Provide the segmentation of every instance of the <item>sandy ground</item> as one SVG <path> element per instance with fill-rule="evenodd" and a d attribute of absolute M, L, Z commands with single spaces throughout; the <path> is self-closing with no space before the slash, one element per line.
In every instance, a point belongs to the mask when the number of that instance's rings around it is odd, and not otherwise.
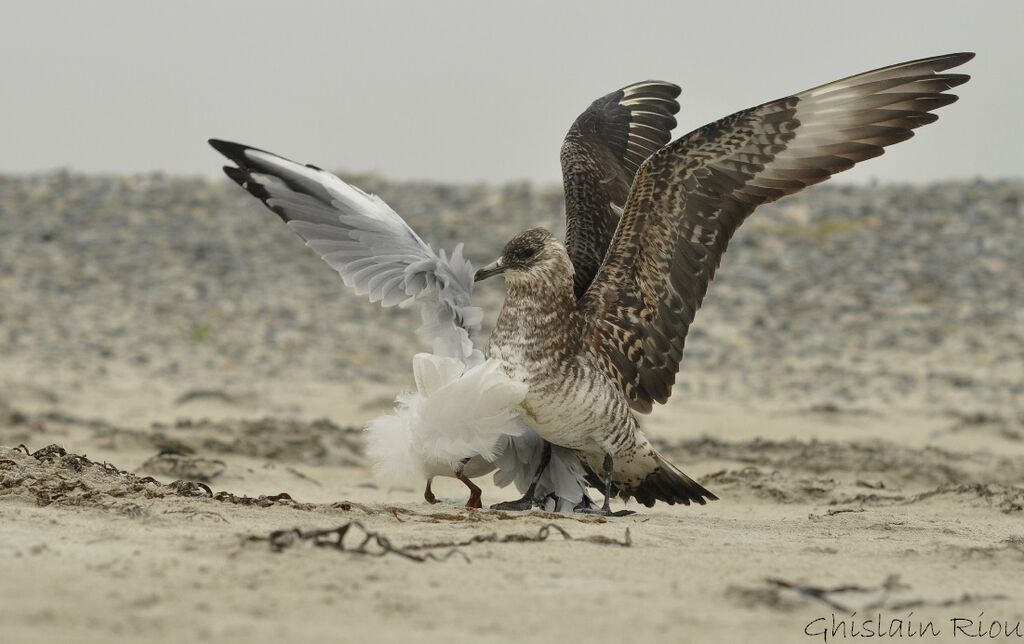
<path fill-rule="evenodd" d="M 722 498 L 704 508 L 658 506 L 615 520 L 465 510 L 465 489 L 452 479 L 436 482 L 441 505 L 425 505 L 418 489 L 381 489 L 363 457 L 363 424 L 386 410 L 410 376 L 410 358 L 419 349 L 414 311 L 379 308 L 345 291 L 335 274 L 270 213 L 227 180 L 156 176 L 106 177 L 62 173 L 0 178 L 0 644 L 31 642 L 343 641 L 348 642 L 783 642 L 854 640 L 882 630 L 888 639 L 962 642 L 989 639 L 1024 619 L 1024 280 L 1024 181 L 960 181 L 921 186 L 825 186 L 763 208 L 738 233 L 692 329 L 672 400 L 643 421 L 646 432 L 672 460 Z M 436 246 L 449 249 L 463 240 L 474 263 L 490 261 L 512 233 L 542 223 L 560 231 L 563 203 L 559 186 L 400 184 L 364 175 L 355 183 L 380 194 Z M 496 282 L 474 294 L 492 325 L 503 293 Z M 484 484 L 486 504 L 515 497 Z"/>
<path fill-rule="evenodd" d="M 837 619 L 899 619 L 915 629 L 932 619 L 940 641 L 966 641 L 967 627 L 1024 620 L 1024 448 L 1021 423 L 996 416 L 902 415 L 865 410 L 748 408 L 680 399 L 653 414 L 645 426 L 677 463 L 722 497 L 704 508 L 658 506 L 625 518 L 603 519 L 465 510 L 463 489 L 453 480 L 436 484 L 442 504 L 427 506 L 413 489 L 379 490 L 362 456 L 361 422 L 379 412 L 391 390 L 347 390 L 332 384 L 255 388 L 247 398 L 211 391 L 182 395 L 126 379 L 118 392 L 85 386 L 57 397 L 31 385 L 7 381 L 0 421 L 0 616 L 5 642 L 96 641 L 454 641 L 737 641 L 782 642 L 813 641 Z M 274 531 L 334 529 L 352 524 L 340 551 L 325 535 L 319 543 Z M 487 485 L 485 502 L 509 499 L 512 492 Z M 391 548 L 373 540 L 360 552 L 365 530 L 381 536 Z"/>

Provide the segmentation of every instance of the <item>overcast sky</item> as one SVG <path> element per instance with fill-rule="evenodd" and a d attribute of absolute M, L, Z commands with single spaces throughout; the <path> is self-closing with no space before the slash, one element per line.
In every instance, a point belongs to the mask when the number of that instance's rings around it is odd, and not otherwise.
<path fill-rule="evenodd" d="M 214 174 L 221 160 L 204 142 L 209 137 L 233 139 L 331 169 L 376 172 L 388 177 L 464 181 L 559 180 L 558 147 L 569 124 L 596 96 L 645 78 L 667 79 L 683 87 L 677 136 L 734 111 L 857 72 L 918 57 L 965 50 L 979 55 L 962 70 L 975 78 L 956 90 L 962 100 L 940 111 L 940 121 L 919 131 L 918 136 L 845 175 L 854 180 L 929 180 L 956 177 L 1024 176 L 1022 1 L 748 2 L 443 2 L 95 1 L 6 2 L 0 10 L 0 172 L 32 172 L 63 168 L 86 172 L 146 172 Z"/>

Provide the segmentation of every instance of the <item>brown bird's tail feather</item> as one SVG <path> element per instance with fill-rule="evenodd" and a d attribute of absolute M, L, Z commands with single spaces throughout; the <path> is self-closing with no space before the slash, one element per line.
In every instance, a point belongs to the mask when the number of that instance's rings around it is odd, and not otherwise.
<path fill-rule="evenodd" d="M 689 506 L 691 502 L 704 506 L 708 501 L 718 500 L 717 496 L 692 479 L 657 453 L 658 467 L 631 489 L 620 489 L 619 494 L 624 498 L 631 496 L 635 497 L 638 502 L 648 507 L 652 507 L 656 501 L 661 501 L 672 505 L 678 503 Z"/>
<path fill-rule="evenodd" d="M 678 504 L 689 505 L 693 503 L 704 505 L 709 501 L 719 500 L 717 496 L 689 477 L 666 459 L 652 447 L 645 457 L 634 461 L 633 465 L 647 465 L 643 476 L 629 476 L 629 470 L 624 472 L 616 470 L 613 479 L 611 494 L 626 500 L 632 497 L 645 506 L 652 507 L 658 500 L 671 505 Z M 593 467 L 593 463 L 585 461 L 587 468 L 587 482 L 604 493 L 604 484 L 601 477 Z"/>

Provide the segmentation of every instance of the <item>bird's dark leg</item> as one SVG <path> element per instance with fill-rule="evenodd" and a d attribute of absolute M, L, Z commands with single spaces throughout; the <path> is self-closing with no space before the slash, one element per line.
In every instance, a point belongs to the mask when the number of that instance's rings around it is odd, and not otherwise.
<path fill-rule="evenodd" d="M 468 478 L 464 475 L 463 468 L 469 459 L 466 459 L 460 463 L 458 468 L 454 473 L 456 478 L 466 485 L 470 491 L 470 495 L 465 507 L 478 509 L 482 508 L 481 489 Z"/>
<path fill-rule="evenodd" d="M 606 515 L 610 513 L 610 502 L 612 485 L 613 463 L 613 458 L 610 454 L 606 454 L 603 461 L 605 490 L 602 508 L 602 513 Z"/>
<path fill-rule="evenodd" d="M 612 478 L 614 467 L 613 457 L 609 454 L 605 453 L 603 464 L 604 484 L 604 501 L 601 509 L 577 506 L 574 510 L 576 512 L 620 517 L 634 514 L 634 512 L 629 510 L 624 510 L 613 512 L 610 509 L 610 502 L 612 486 Z"/>
<path fill-rule="evenodd" d="M 499 510 L 523 511 L 532 509 L 536 505 L 535 495 L 535 491 L 540 478 L 550 463 L 552 448 L 550 443 L 545 441 L 539 466 L 535 473 L 532 481 L 522 498 L 514 501 L 504 502 L 492 505 L 490 509 Z"/>
<path fill-rule="evenodd" d="M 427 479 L 426 485 L 423 496 L 427 503 L 431 504 L 435 504 L 439 502 L 433 493 L 431 487 L 432 481 L 432 477 Z"/>

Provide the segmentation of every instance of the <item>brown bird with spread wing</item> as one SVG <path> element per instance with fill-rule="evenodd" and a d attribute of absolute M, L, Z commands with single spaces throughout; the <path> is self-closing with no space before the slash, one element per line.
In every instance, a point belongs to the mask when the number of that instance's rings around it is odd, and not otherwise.
<path fill-rule="evenodd" d="M 908 62 L 860 74 L 738 112 L 668 143 L 679 89 L 673 85 L 652 81 L 633 85 L 596 101 L 575 121 L 564 142 L 561 156 L 566 196 L 567 230 L 565 245 L 544 229 L 527 230 L 509 241 L 499 259 L 476 272 L 476 281 L 503 273 L 509 290 L 488 347 L 488 356 L 501 360 L 508 374 L 530 386 L 521 410 L 538 433 L 551 443 L 576 450 L 606 494 L 602 512 L 609 513 L 610 496 L 634 497 L 649 508 L 657 501 L 691 504 L 718 498 L 662 457 L 640 430 L 634 412 L 646 413 L 669 398 L 682 356 L 686 335 L 733 233 L 757 206 L 787 196 L 884 152 L 885 147 L 912 137 L 914 129 L 937 120 L 932 111 L 958 100 L 946 91 L 968 81 L 967 75 L 944 73 L 974 58 L 972 53 L 958 53 Z"/>

